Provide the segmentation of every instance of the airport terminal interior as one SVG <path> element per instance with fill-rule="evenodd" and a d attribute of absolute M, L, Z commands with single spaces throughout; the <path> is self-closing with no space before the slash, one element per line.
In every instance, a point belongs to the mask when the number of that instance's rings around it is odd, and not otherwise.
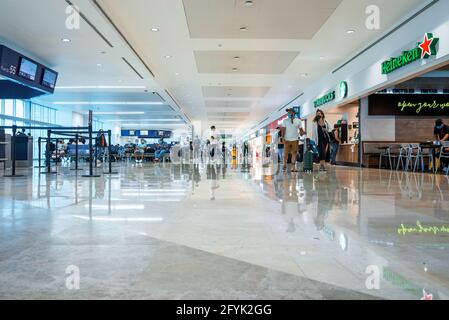
<path fill-rule="evenodd" d="M 0 0 L 0 299 L 79 300 L 140 299 L 195 300 L 448 300 L 449 292 L 449 0 L 384 0 Z"/>

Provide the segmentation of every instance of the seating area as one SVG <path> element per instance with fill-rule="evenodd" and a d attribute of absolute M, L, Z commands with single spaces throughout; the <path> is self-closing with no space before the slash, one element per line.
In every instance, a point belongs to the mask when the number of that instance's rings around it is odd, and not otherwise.
<path fill-rule="evenodd" d="M 431 142 L 412 142 L 408 143 L 386 142 L 363 142 L 363 165 L 366 167 L 377 167 L 381 169 L 409 171 L 417 172 L 419 171 L 423 172 L 427 171 L 436 173 L 440 171 L 448 175 L 449 151 L 449 143 L 444 141 L 442 145 L 436 145 Z"/>
<path fill-rule="evenodd" d="M 127 144 L 123 146 L 117 145 L 111 146 L 111 151 L 112 161 L 121 161 L 128 160 L 126 161 L 136 160 L 141 158 L 141 154 L 136 153 L 137 146 L 134 144 Z M 169 146 L 162 147 L 155 144 L 148 144 L 143 153 L 143 160 L 148 162 L 161 161 L 165 162 L 170 160 L 170 156 L 169 152 L 170 148 Z M 52 151 L 52 160 L 56 162 L 74 161 L 76 156 L 76 144 L 69 144 L 64 150 Z M 78 156 L 80 161 L 89 161 L 89 144 L 78 144 Z M 106 157 L 109 149 L 106 148 L 103 154 L 99 155 L 100 159 Z M 168 150 L 164 153 L 160 152 L 161 149 Z M 160 160 L 158 157 L 158 150 L 160 154 Z"/>

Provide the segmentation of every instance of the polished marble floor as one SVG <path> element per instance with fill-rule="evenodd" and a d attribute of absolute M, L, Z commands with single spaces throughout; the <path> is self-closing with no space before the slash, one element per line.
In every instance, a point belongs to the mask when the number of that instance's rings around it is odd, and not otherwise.
<path fill-rule="evenodd" d="M 338 167 L 326 173 L 304 174 L 272 174 L 271 170 L 261 166 L 142 164 L 123 163 L 114 167 L 118 175 L 84 178 L 68 168 L 59 168 L 58 175 L 41 175 L 37 170 L 23 171 L 24 178 L 4 178 L 0 171 L 0 299 L 417 299 L 426 298 L 449 299 L 449 180 L 445 176 L 425 174 Z M 74 277 L 79 270 L 79 283 Z"/>

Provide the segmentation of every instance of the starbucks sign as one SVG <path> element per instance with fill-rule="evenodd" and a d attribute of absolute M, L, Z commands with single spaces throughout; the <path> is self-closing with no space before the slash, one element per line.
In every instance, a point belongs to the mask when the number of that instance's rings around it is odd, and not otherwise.
<path fill-rule="evenodd" d="M 314 101 L 314 107 L 317 108 L 335 100 L 341 100 L 345 99 L 348 95 L 348 85 L 346 81 L 341 81 L 339 85 L 336 89 L 330 91 L 323 96 L 318 98 Z"/>

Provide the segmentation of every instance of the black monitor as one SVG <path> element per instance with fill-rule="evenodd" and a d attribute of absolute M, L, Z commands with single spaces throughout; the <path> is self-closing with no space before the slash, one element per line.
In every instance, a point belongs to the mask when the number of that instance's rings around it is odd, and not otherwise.
<path fill-rule="evenodd" d="M 42 82 L 40 83 L 44 86 L 49 88 L 54 89 L 56 84 L 57 78 L 57 73 L 52 71 L 48 69 L 45 69 L 42 78 Z"/>
<path fill-rule="evenodd" d="M 19 76 L 32 81 L 35 81 L 38 65 L 35 63 L 27 59 L 22 57 L 20 63 L 19 71 L 18 74 Z"/>

